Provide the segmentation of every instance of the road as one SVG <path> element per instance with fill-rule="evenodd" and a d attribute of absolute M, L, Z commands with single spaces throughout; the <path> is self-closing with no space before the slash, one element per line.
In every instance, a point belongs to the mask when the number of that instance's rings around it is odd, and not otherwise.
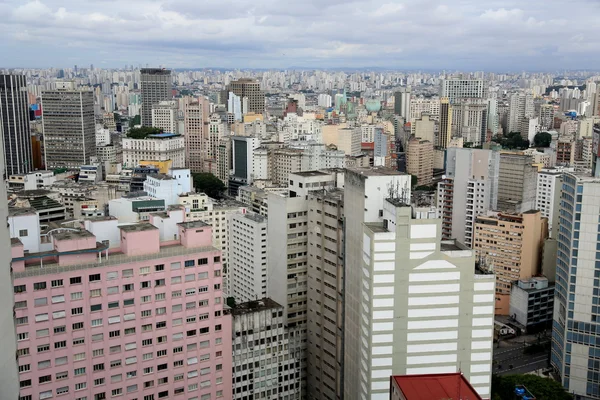
<path fill-rule="evenodd" d="M 521 374 L 548 367 L 548 352 L 533 354 L 523 354 L 523 344 L 516 344 L 508 348 L 504 348 L 494 349 L 494 361 L 493 372 L 500 375 L 505 374 Z M 510 365 L 514 365 L 512 369 L 509 368 Z"/>

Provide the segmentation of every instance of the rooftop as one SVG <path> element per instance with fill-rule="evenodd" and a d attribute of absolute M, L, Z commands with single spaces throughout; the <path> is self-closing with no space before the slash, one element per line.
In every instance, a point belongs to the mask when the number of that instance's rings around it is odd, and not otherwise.
<path fill-rule="evenodd" d="M 95 237 L 92 233 L 86 230 L 73 230 L 71 231 L 67 231 L 53 234 L 53 237 L 55 241 L 69 240 L 78 239 L 82 238 Z"/>
<path fill-rule="evenodd" d="M 464 376 L 460 373 L 449 373 L 447 374 L 430 374 L 414 375 L 392 376 L 403 395 L 406 400 L 444 400 L 448 399 L 467 400 L 480 400 L 482 399 Z"/>
<path fill-rule="evenodd" d="M 347 171 L 355 173 L 360 175 L 369 176 L 388 176 L 399 175 L 397 176 L 407 175 L 406 173 L 395 170 L 390 168 L 382 167 L 356 167 L 352 168 L 348 168 Z"/>
<path fill-rule="evenodd" d="M 153 225 L 149 223 L 139 223 L 137 224 L 125 225 L 119 226 L 119 229 L 126 232 L 138 232 L 143 231 L 158 230 L 158 228 Z"/>
<path fill-rule="evenodd" d="M 329 175 L 330 174 L 325 172 L 319 171 L 304 171 L 300 172 L 294 172 L 290 174 L 306 177 L 323 176 Z"/>
<path fill-rule="evenodd" d="M 51 193 L 53 193 L 49 190 L 41 189 L 36 189 L 32 190 L 26 190 L 20 191 L 17 195 L 17 197 L 22 198 L 32 198 L 46 196 Z"/>
<path fill-rule="evenodd" d="M 205 227 L 210 226 L 210 225 L 202 221 L 198 220 L 196 221 L 191 221 L 178 223 L 177 225 L 181 226 L 186 229 L 201 228 Z"/>
<path fill-rule="evenodd" d="M 259 223 L 266 221 L 267 218 L 264 216 L 259 214 L 251 213 L 250 213 L 243 214 L 245 218 L 246 218 Z"/>
<path fill-rule="evenodd" d="M 253 301 L 249 301 L 244 303 L 236 304 L 232 309 L 232 315 L 242 315 L 247 313 L 256 312 L 269 309 L 278 308 L 282 308 L 282 306 L 273 300 L 269 298 L 262 298 L 264 299 Z"/>
<path fill-rule="evenodd" d="M 152 173 L 147 176 L 158 180 L 173 180 L 176 179 L 166 174 L 158 173 Z"/>
<path fill-rule="evenodd" d="M 174 133 L 170 133 L 164 132 L 166 133 L 152 134 L 151 134 L 146 137 L 151 138 L 160 138 L 158 139 L 170 138 L 179 137 L 180 135 Z"/>
<path fill-rule="evenodd" d="M 13 216 L 32 215 L 37 215 L 35 209 L 33 208 L 25 208 L 13 207 L 9 207 L 9 216 Z"/>
<path fill-rule="evenodd" d="M 444 240 L 440 242 L 440 250 L 443 251 L 457 251 L 470 250 L 470 249 L 466 247 L 466 246 L 455 240 Z"/>

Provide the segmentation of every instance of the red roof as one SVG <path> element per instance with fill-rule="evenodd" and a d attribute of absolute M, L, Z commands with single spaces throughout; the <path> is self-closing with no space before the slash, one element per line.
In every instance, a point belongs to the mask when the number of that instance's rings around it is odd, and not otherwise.
<path fill-rule="evenodd" d="M 444 400 L 448 399 L 459 400 L 483 400 L 481 398 L 467 380 L 461 373 L 448 373 L 446 374 L 432 374 L 414 375 L 392 376 L 401 392 L 407 400 Z"/>
<path fill-rule="evenodd" d="M 374 148 L 374 142 L 361 142 L 361 149 L 366 150 L 373 150 Z"/>

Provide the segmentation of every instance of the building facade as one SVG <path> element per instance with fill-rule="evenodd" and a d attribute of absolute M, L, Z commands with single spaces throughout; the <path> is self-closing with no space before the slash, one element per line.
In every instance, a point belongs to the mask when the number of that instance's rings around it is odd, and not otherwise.
<path fill-rule="evenodd" d="M 25 255 L 23 244 L 18 240 L 13 241 L 12 252 L 19 360 L 21 395 L 44 399 L 64 394 L 71 398 L 99 399 L 124 395 L 128 398 L 170 398 L 178 394 L 208 398 L 231 398 L 231 316 L 224 313 L 222 301 L 220 251 L 211 245 L 211 228 L 202 222 L 178 223 L 176 245 L 172 240 L 164 244 L 160 240 L 160 229 L 151 224 L 136 224 L 119 227 L 120 247 L 106 256 L 108 244 L 99 243 L 95 235 L 84 229 L 52 235 L 53 250 Z"/>
<path fill-rule="evenodd" d="M 94 114 L 94 96 L 92 91 L 66 90 L 54 90 L 50 91 L 43 91 L 41 96 L 43 115 L 42 120 L 43 126 L 45 165 L 47 169 L 62 168 L 73 169 L 90 163 L 92 157 L 96 157 L 95 123 Z"/>
<path fill-rule="evenodd" d="M 152 109 L 154 105 L 172 98 L 171 87 L 171 71 L 163 68 L 142 68 L 140 71 L 140 77 L 141 99 L 142 103 L 141 108 L 141 122 L 142 126 L 152 126 Z"/>
<path fill-rule="evenodd" d="M 259 114 L 263 114 L 265 110 L 265 97 L 264 92 L 261 91 L 260 87 L 260 83 L 252 79 L 244 78 L 232 82 L 228 85 L 228 90 L 241 98 L 243 103 L 246 97 L 248 106 L 247 109 L 242 108 L 243 113 L 253 112 Z"/>
<path fill-rule="evenodd" d="M 163 132 L 179 134 L 178 123 L 178 105 L 176 101 L 161 101 L 157 104 L 153 104 L 151 112 L 152 118 L 152 126 L 163 130 Z"/>
<path fill-rule="evenodd" d="M 163 134 L 148 135 L 148 137 L 143 139 L 136 139 L 125 137 L 122 140 L 123 156 L 123 164 L 130 167 L 135 167 L 139 165 L 141 161 L 158 162 L 171 161 L 170 167 L 181 168 L 185 168 L 185 156 L 186 152 L 184 136 L 168 133 L 161 133 Z"/>
<path fill-rule="evenodd" d="M 497 210 L 517 213 L 522 213 L 534 209 L 535 205 L 537 176 L 538 172 L 537 166 L 532 165 L 533 161 L 532 156 L 513 153 L 500 153 L 500 165 L 498 183 L 498 197 Z"/>
<path fill-rule="evenodd" d="M 9 74 L 5 75 L 0 74 L 0 133 L 3 138 L 4 146 L 5 172 L 7 175 L 18 174 L 26 174 L 34 169 L 32 151 L 31 132 L 29 122 L 29 108 L 26 76 Z"/>
<path fill-rule="evenodd" d="M 430 185 L 433 179 L 433 158 L 434 154 L 433 149 L 433 143 L 427 140 L 422 140 L 413 136 L 408 142 L 406 160 L 406 172 L 417 177 L 417 185 Z"/>

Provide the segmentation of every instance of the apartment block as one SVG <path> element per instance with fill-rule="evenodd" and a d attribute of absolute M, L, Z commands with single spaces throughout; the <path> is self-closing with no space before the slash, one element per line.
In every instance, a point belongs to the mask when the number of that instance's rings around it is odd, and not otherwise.
<path fill-rule="evenodd" d="M 24 244 L 16 238 L 12 242 L 12 262 L 14 275 L 15 316 L 17 323 L 19 378 L 22 398 L 50 398 L 61 395 L 76 399 L 101 399 L 123 395 L 127 398 L 151 399 L 170 398 L 181 394 L 186 398 L 231 398 L 231 316 L 224 313 L 222 301 L 220 251 L 212 246 L 211 227 L 201 222 L 182 222 L 169 227 L 155 222 L 118 226 L 114 220 L 106 225 L 91 228 L 95 231 L 118 230 L 119 246 L 109 250 L 109 245 L 88 230 L 75 230 L 52 234 L 52 250 L 25 254 Z M 160 237 L 163 229 L 177 229 L 176 239 L 161 242 Z M 90 225 L 105 224 L 105 221 L 91 221 Z M 101 236 L 112 233 L 104 231 Z"/>
<path fill-rule="evenodd" d="M 486 215 L 481 215 L 476 218 L 473 248 L 476 252 L 477 256 L 487 264 L 492 266 L 496 275 L 496 315 L 509 315 L 511 287 L 514 281 L 528 279 L 538 274 L 541 269 L 541 260 L 544 241 L 548 236 L 548 222 L 537 209 L 521 214 L 510 214 L 498 212 L 490 212 Z"/>
<path fill-rule="evenodd" d="M 252 301 L 266 297 L 268 289 L 267 262 L 267 249 L 268 241 L 266 217 L 256 214 L 246 213 L 242 214 L 228 214 L 229 246 L 228 266 L 231 277 L 231 287 L 228 294 L 234 297 L 236 302 L 241 303 Z"/>
<path fill-rule="evenodd" d="M 192 102 L 185 104 L 184 113 L 184 133 L 186 152 L 186 158 L 187 166 L 194 172 L 202 172 L 202 162 L 206 157 L 203 144 L 205 141 L 206 131 L 208 128 L 207 123 L 208 119 L 209 105 L 208 101 L 205 100 L 200 102 Z"/>
<path fill-rule="evenodd" d="M 549 282 L 548 278 L 544 277 L 534 277 L 530 279 L 513 282 L 511 289 L 510 300 L 510 310 L 509 315 L 513 316 L 518 323 L 525 327 L 527 333 L 534 333 L 551 328 L 552 324 L 554 307 L 554 296 L 555 286 L 554 282 Z"/>
<path fill-rule="evenodd" d="M 178 103 L 175 101 L 160 101 L 158 104 L 154 104 L 151 109 L 152 117 L 152 126 L 160 129 L 164 132 L 177 134 L 181 133 L 178 128 Z"/>
<path fill-rule="evenodd" d="M 455 239 L 469 247 L 472 247 L 475 220 L 476 216 L 495 209 L 497 204 L 498 188 L 499 162 L 500 158 L 499 153 L 491 150 L 469 149 L 450 147 L 446 151 L 446 174 L 438 184 L 437 193 L 437 207 L 442 223 L 442 237 L 447 240 Z"/>
<path fill-rule="evenodd" d="M 256 399 L 300 399 L 299 363 L 290 345 L 290 340 L 284 324 L 284 315 L 283 307 L 269 298 L 262 298 L 257 300 L 236 304 L 232 309 L 233 323 L 232 327 L 233 367 L 233 399 L 237 400 Z"/>
<path fill-rule="evenodd" d="M 600 179 L 585 174 L 568 172 L 564 174 L 559 212 L 560 218 L 560 230 L 557 237 L 558 244 L 552 342 L 551 363 L 568 392 L 585 399 L 600 399 L 600 375 L 597 371 L 600 363 L 600 345 L 597 340 L 600 302 L 599 264 L 600 260 L 598 235 L 600 231 Z"/>
<path fill-rule="evenodd" d="M 171 75 L 171 71 L 161 68 L 143 68 L 140 70 L 141 106 L 141 124 L 144 126 L 151 126 L 152 122 L 152 109 L 154 105 L 172 98 L 171 88 L 172 84 Z"/>
<path fill-rule="evenodd" d="M 311 191 L 308 196 L 308 267 L 307 271 L 308 289 L 307 323 L 308 339 L 308 378 L 307 382 L 308 398 L 331 399 L 340 399 L 343 394 L 343 303 L 344 261 L 344 223 L 343 190 L 339 189 Z"/>
<path fill-rule="evenodd" d="M 172 133 L 150 134 L 146 139 L 136 139 L 125 137 L 122 140 L 123 156 L 123 164 L 130 167 L 135 167 L 139 165 L 141 161 L 159 161 L 157 162 L 171 161 L 171 167 L 180 168 L 185 168 L 185 155 L 186 153 L 184 137 Z"/>
<path fill-rule="evenodd" d="M 485 398 L 490 398 L 494 315 L 494 276 L 485 269 L 476 268 L 475 252 L 452 240 L 441 240 L 441 219 L 419 218 L 403 198 L 388 198 L 382 203 L 383 221 L 361 223 L 358 217 L 361 203 L 350 190 L 345 199 L 346 213 L 346 264 L 344 391 L 346 397 L 360 399 L 390 399 L 390 375 L 434 374 L 463 372 L 479 395 Z M 355 185 L 350 176 L 346 176 L 346 190 Z"/>
<path fill-rule="evenodd" d="M 548 219 L 549 236 L 555 239 L 556 235 L 554 232 L 553 227 L 558 228 L 558 210 L 560 198 L 560 193 L 562 185 L 562 176 L 565 170 L 557 168 L 549 168 L 540 170 L 537 177 L 536 190 L 536 197 L 534 209 L 540 210 L 542 216 Z"/>
<path fill-rule="evenodd" d="M 433 158 L 434 154 L 433 149 L 433 143 L 427 140 L 422 140 L 419 138 L 412 136 L 408 142 L 406 158 L 406 171 L 407 173 L 417 177 L 417 185 L 430 185 L 433 179 Z"/>
<path fill-rule="evenodd" d="M 251 112 L 259 114 L 263 114 L 265 110 L 265 94 L 260 89 L 260 83 L 255 80 L 247 78 L 243 78 L 236 81 L 232 81 L 228 86 L 228 90 L 242 99 L 242 102 L 247 104 L 247 107 L 242 107 L 242 112 L 245 113 Z"/>
<path fill-rule="evenodd" d="M 533 165 L 532 157 L 528 155 L 524 155 L 513 153 L 501 153 L 498 183 L 498 197 L 497 210 L 515 213 L 522 213 L 534 209 L 535 205 L 536 191 L 536 185 L 538 170 L 537 166 Z"/>

